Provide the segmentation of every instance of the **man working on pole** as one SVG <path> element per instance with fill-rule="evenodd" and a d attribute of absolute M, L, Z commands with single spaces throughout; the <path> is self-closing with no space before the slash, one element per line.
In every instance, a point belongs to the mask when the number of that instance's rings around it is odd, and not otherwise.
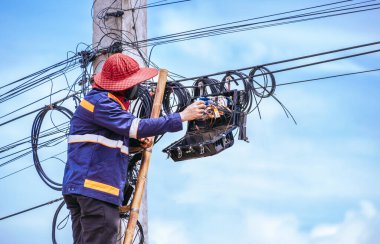
<path fill-rule="evenodd" d="M 107 59 L 100 73 L 94 76 L 94 83 L 93 88 L 84 98 L 76 110 L 72 119 L 68 139 L 68 157 L 63 180 L 63 190 L 64 199 L 71 215 L 74 243 L 108 244 L 116 243 L 119 217 L 118 207 L 123 202 L 123 190 L 125 185 L 128 162 L 128 149 L 130 138 L 140 139 L 142 148 L 149 148 L 153 143 L 148 137 L 159 135 L 168 132 L 176 132 L 182 130 L 182 122 L 201 118 L 205 107 L 204 103 L 200 101 L 193 103 L 180 113 L 175 113 L 168 116 L 152 119 L 141 119 L 137 118 L 127 111 L 129 106 L 129 101 L 137 96 L 137 87 L 140 83 L 157 75 L 157 70 L 150 68 L 140 68 L 137 62 L 129 56 L 122 54 L 114 54 Z"/>

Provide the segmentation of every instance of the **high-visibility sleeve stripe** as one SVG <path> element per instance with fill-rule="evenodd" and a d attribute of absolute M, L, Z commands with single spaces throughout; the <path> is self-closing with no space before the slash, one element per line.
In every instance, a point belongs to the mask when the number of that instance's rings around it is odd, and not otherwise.
<path fill-rule="evenodd" d="M 84 187 L 92 189 L 103 192 L 113 195 L 118 196 L 119 194 L 119 189 L 110 185 L 94 181 L 86 179 L 85 179 L 84 183 Z"/>
<path fill-rule="evenodd" d="M 129 136 L 131 138 L 137 139 L 137 135 L 140 119 L 138 118 L 134 118 L 132 122 L 130 127 Z"/>
<path fill-rule="evenodd" d="M 80 103 L 81 106 L 87 110 L 91 112 L 95 111 L 94 110 L 94 105 L 87 101 L 88 100 L 83 99 Z"/>
<path fill-rule="evenodd" d="M 100 135 L 90 134 L 86 134 L 84 135 L 69 135 L 68 138 L 68 143 L 73 143 L 86 142 L 97 143 L 107 147 L 114 148 L 120 148 L 120 151 L 125 154 L 128 154 L 128 147 L 125 146 L 121 140 L 112 140 Z"/>
<path fill-rule="evenodd" d="M 126 109 L 122 102 L 115 96 L 111 93 L 108 93 L 108 97 L 114 100 L 115 101 L 120 104 L 123 110 L 127 110 Z"/>
<path fill-rule="evenodd" d="M 123 153 L 128 155 L 129 153 L 129 148 L 123 145 L 120 149 L 121 153 Z"/>

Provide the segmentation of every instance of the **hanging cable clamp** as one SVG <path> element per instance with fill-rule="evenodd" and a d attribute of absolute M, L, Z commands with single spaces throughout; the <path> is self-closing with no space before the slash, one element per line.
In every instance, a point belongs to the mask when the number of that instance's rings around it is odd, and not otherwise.
<path fill-rule="evenodd" d="M 55 108 L 55 104 L 48 104 L 50 105 L 46 105 L 47 109 L 49 110 L 53 110 Z"/>
<path fill-rule="evenodd" d="M 177 152 L 178 156 L 177 154 L 178 158 L 182 158 L 182 151 L 180 147 L 177 147 Z"/>
<path fill-rule="evenodd" d="M 167 153 L 167 158 L 168 160 L 171 156 L 171 152 L 169 151 L 165 152 Z"/>
<path fill-rule="evenodd" d="M 200 149 L 200 153 L 201 155 L 204 154 L 204 146 L 201 144 L 199 145 Z"/>
<path fill-rule="evenodd" d="M 79 61 L 79 63 L 82 65 L 79 67 L 83 68 L 86 68 L 90 62 L 91 62 L 95 59 L 96 55 L 96 53 L 92 51 L 90 51 L 84 50 L 86 51 L 82 51 L 78 53 L 81 58 Z"/>
<path fill-rule="evenodd" d="M 121 42 L 115 42 L 107 48 L 107 52 L 111 54 L 117 53 L 121 53 L 123 51 L 122 44 Z"/>
<path fill-rule="evenodd" d="M 222 137 L 222 145 L 224 149 L 227 143 L 227 141 L 226 134 L 223 134 Z"/>
<path fill-rule="evenodd" d="M 119 10 L 115 12 L 107 12 L 104 17 L 106 20 L 110 17 L 120 17 L 124 15 L 124 12 L 120 10 Z"/>

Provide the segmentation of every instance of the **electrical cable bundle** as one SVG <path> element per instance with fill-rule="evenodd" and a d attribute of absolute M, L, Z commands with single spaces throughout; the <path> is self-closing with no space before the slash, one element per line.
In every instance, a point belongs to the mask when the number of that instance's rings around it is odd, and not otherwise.
<path fill-rule="evenodd" d="M 129 111 L 135 116 L 139 118 L 148 118 L 150 117 L 153 105 L 153 99 L 149 90 L 147 86 L 143 85 L 139 85 L 138 92 L 138 97 L 136 100 L 132 101 L 131 102 Z"/>
<path fill-rule="evenodd" d="M 199 97 L 208 95 L 215 94 L 226 91 L 227 90 L 223 87 L 220 87 L 220 83 L 218 80 L 207 77 L 202 77 L 198 79 L 197 79 L 193 85 L 194 88 L 193 93 L 194 97 Z"/>
<path fill-rule="evenodd" d="M 253 93 L 254 91 L 255 95 L 261 98 L 266 98 L 273 95 L 275 91 L 276 87 L 276 81 L 274 76 L 269 69 L 263 66 L 257 66 L 259 67 L 254 67 L 249 73 L 249 78 L 252 85 Z M 257 83 L 259 82 L 253 78 L 257 76 L 260 76 L 263 80 L 263 84 Z M 261 74 L 259 75 L 256 73 L 261 72 Z"/>
<path fill-rule="evenodd" d="M 263 16 L 245 19 L 232 22 L 226 23 L 180 32 L 137 41 L 129 44 L 129 46 L 137 46 L 141 47 L 162 45 L 164 44 L 190 40 L 195 39 L 220 35 L 259 29 L 308 21 L 358 13 L 372 11 L 380 10 L 380 3 L 368 4 L 368 2 L 376 1 L 377 0 L 367 1 L 363 1 L 351 4 L 342 4 L 352 1 L 350 0 L 341 1 L 299 9 L 279 13 Z M 276 16 L 280 16 L 283 15 L 283 17 L 269 18 Z M 330 6 L 332 5 L 339 5 L 337 6 Z M 260 21 L 254 21 L 261 19 Z"/>
<path fill-rule="evenodd" d="M 33 155 L 33 159 L 36 170 L 42 180 L 51 188 L 55 190 L 60 191 L 62 188 L 62 184 L 54 181 L 48 177 L 42 167 L 38 156 L 39 138 L 41 128 L 42 124 L 44 118 L 48 111 L 55 110 L 65 115 L 68 119 L 72 119 L 73 113 L 68 109 L 64 107 L 58 106 L 52 105 L 54 106 L 47 106 L 38 113 L 32 125 L 31 140 Z M 67 130 L 66 133 L 62 137 L 66 137 Z"/>
<path fill-rule="evenodd" d="M 183 111 L 191 102 L 191 96 L 189 92 L 181 83 L 175 82 L 167 82 L 166 85 L 163 100 L 162 105 L 164 112 L 168 115 L 173 113 L 177 113 Z"/>
<path fill-rule="evenodd" d="M 60 76 L 67 72 L 71 71 L 79 67 L 79 57 L 74 56 L 65 60 L 32 74 L 10 83 L 4 86 L 0 87 L 1 90 L 6 87 L 23 81 L 24 82 L 0 94 L 0 103 L 2 103 L 20 95 L 25 92 L 35 88 Z"/>
<path fill-rule="evenodd" d="M 207 27 L 139 41 L 129 39 L 125 33 L 119 35 L 115 33 L 105 33 L 104 37 L 111 37 L 113 45 L 118 42 L 129 47 L 123 51 L 134 49 L 138 51 L 145 63 L 155 65 L 150 60 L 150 54 L 148 61 L 138 49 L 145 46 L 155 46 L 168 43 L 231 33 L 305 21 L 361 12 L 379 9 L 379 4 L 363 4 L 372 1 L 364 1 L 353 4 L 339 5 L 349 1 L 337 2 L 265 16 Z M 273 74 L 290 70 L 361 55 L 377 52 L 380 50 L 374 50 L 369 52 L 292 67 L 271 72 L 262 65 L 257 67 L 250 68 L 249 76 L 238 71 L 247 70 L 243 69 L 234 71 L 220 72 L 219 74 L 225 75 L 221 82 L 215 79 L 210 79 L 211 74 L 199 77 L 200 82 L 192 87 L 195 96 L 209 95 L 230 90 L 225 87 L 226 82 L 234 81 L 235 82 L 242 81 L 246 95 L 242 96 L 242 111 L 251 112 L 257 108 L 262 98 L 272 97 L 283 107 L 286 115 L 291 114 L 274 95 L 276 82 Z M 86 68 L 90 63 L 88 58 L 83 62 L 78 58 L 83 57 L 76 51 L 72 57 L 52 66 L 4 86 L 0 87 L 0 90 L 8 86 L 20 82 L 24 83 L 0 95 L 0 104 L 8 100 L 62 75 L 66 77 L 66 73 L 79 67 L 81 62 L 82 73 L 73 84 L 68 85 L 68 93 L 75 89 L 76 84 L 81 85 L 83 94 L 88 90 L 89 73 Z M 41 179 L 52 188 L 60 190 L 60 185 L 48 178 L 41 166 L 38 156 L 37 149 L 57 143 L 67 135 L 65 135 L 40 143 L 39 139 L 52 134 L 40 132 L 42 121 L 45 114 L 41 111 L 37 116 L 33 124 L 32 135 L 32 147 L 34 164 Z M 153 100 L 149 90 L 146 86 L 140 86 L 138 102 L 131 103 L 131 112 L 139 118 L 150 118 Z M 168 86 L 168 93 L 184 99 L 178 104 L 186 104 L 186 97 L 189 93 L 183 85 Z M 320 10 L 309 12 L 303 12 L 296 15 L 256 22 L 246 22 L 249 21 L 317 8 Z M 113 30 L 105 26 L 105 19 L 119 12 L 109 13 L 108 10 L 119 9 L 110 7 L 103 11 L 104 30 Z M 164 108 L 165 113 L 177 111 L 179 107 L 174 110 L 168 99 L 164 99 L 164 103 L 169 103 Z M 10 145 L 1 149 L 8 150 L 24 143 L 24 141 Z M 102 50 L 87 46 L 87 50 L 98 54 Z M 121 11 L 132 11 L 150 6 L 144 5 Z M 63 201 L 55 213 L 55 227 L 58 214 L 64 204 Z M 72 113 L 65 109 L 61 112 L 71 119 Z M 227 136 L 219 139 L 223 142 L 234 139 Z M 195 89 L 203 88 L 203 92 L 196 95 Z M 276 62 L 267 65 L 278 64 L 282 62 L 294 61 L 296 59 Z M 320 8 L 336 4 L 341 6 L 321 9 Z M 280 84 L 279 85 L 293 84 L 307 80 Z M 371 71 L 355 72 L 360 73 L 378 71 L 378 68 Z M 252 108 L 253 98 L 256 102 L 256 107 Z M 54 238 L 55 233 L 53 229 L 53 243 L 57 243 Z M 256 77 L 263 77 L 262 83 Z M 310 80 L 324 79 L 330 77 L 324 77 Z M 175 80 L 172 84 L 181 84 Z M 66 128 L 58 129 L 54 128 L 61 131 Z M 256 97 L 261 99 L 257 102 Z M 32 110 L 29 114 L 36 112 Z M 362 45 L 372 45 L 375 43 Z M 234 25 L 238 23 L 244 24 Z M 318 56 L 323 54 L 315 54 Z"/>
<path fill-rule="evenodd" d="M 244 88 L 244 92 L 243 101 L 241 101 L 241 110 L 248 113 L 252 112 L 251 108 L 252 108 L 253 99 L 255 99 L 252 85 L 249 81 L 249 77 L 245 74 L 241 72 L 232 70 L 233 71 L 229 71 L 225 73 L 227 74 L 223 77 L 221 84 L 221 87 L 225 87 L 225 85 L 227 85 L 227 89 L 230 90 L 230 83 L 233 82 L 238 86 L 239 84 L 238 80 L 239 81 L 243 83 Z"/>

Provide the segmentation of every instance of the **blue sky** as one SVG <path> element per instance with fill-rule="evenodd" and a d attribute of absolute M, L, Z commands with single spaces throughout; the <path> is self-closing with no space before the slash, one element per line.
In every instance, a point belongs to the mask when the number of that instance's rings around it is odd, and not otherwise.
<path fill-rule="evenodd" d="M 297 125 L 287 118 L 278 104 L 271 99 L 266 99 L 261 106 L 262 120 L 255 113 L 248 118 L 248 135 L 250 143 L 235 141 L 235 146 L 214 157 L 177 163 L 167 160 L 161 149 L 183 136 L 184 132 L 168 135 L 156 146 L 151 163 L 148 188 L 150 242 L 160 244 L 183 243 L 317 243 L 378 243 L 380 239 L 378 228 L 380 224 L 380 191 L 378 187 L 380 175 L 379 91 L 379 72 L 280 87 L 276 91 L 276 95 L 296 117 Z M 378 28 L 380 16 L 377 10 L 372 12 L 343 16 L 159 46 L 153 51 L 152 60 L 158 65 L 186 76 L 200 75 L 224 70 L 233 69 L 380 40 Z M 13 1 L 4 3 L 0 11 L 0 25 L 1 33 L 0 86 L 65 59 L 67 51 L 74 50 L 78 42 L 91 43 L 92 27 L 90 13 L 91 1 Z M 204 1 L 194 0 L 184 4 L 148 9 L 148 36 L 153 37 L 205 26 L 322 4 L 330 1 Z M 61 195 L 42 183 L 34 169 L 30 168 L 0 181 L 0 217 L 56 198 Z M 2 243 L 50 243 L 51 221 L 58 203 L 0 222 L 0 239 Z M 373 54 L 361 57 L 278 74 L 276 78 L 278 83 L 379 68 L 380 54 Z M 34 115 L 0 128 L 2 140 L 1 146 L 29 135 Z M 49 92 L 51 87 L 47 84 L 39 89 L 0 105 L 1 115 Z M 0 177 L 32 163 L 29 156 L 0 169 Z M 70 234 L 67 227 L 58 235 L 62 243 L 69 243 Z M 51 172 L 59 178 L 61 172 Z M 59 89 L 60 84 L 54 84 L 54 89 Z"/>

